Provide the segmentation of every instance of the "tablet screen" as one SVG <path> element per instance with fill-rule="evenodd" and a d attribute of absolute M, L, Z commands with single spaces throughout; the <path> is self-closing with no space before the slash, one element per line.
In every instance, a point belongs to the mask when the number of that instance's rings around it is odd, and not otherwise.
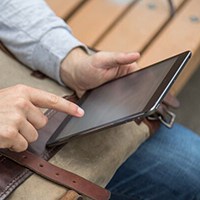
<path fill-rule="evenodd" d="M 61 141 L 69 137 L 77 134 L 86 133 L 116 124 L 125 123 L 123 122 L 129 121 L 147 113 L 153 108 L 153 111 L 159 103 L 159 99 L 161 98 L 162 94 L 166 92 L 170 83 L 174 78 L 180 67 L 181 67 L 180 61 L 177 62 L 180 56 L 176 56 L 171 58 L 153 65 L 144 69 L 140 70 L 129 75 L 105 84 L 95 89 L 90 91 L 81 99 L 80 106 L 85 110 L 85 114 L 82 118 L 70 117 L 67 123 L 60 132 L 54 135 L 51 142 Z M 163 85 L 163 87 L 159 94 L 155 95 L 161 85 Z M 174 71 L 170 77 L 170 72 Z M 172 68 L 176 68 L 176 70 L 172 70 Z M 152 105 L 148 105 L 150 101 Z M 153 105 L 152 102 L 152 97 L 153 99 Z M 181 63 L 185 60 L 183 59 Z"/>

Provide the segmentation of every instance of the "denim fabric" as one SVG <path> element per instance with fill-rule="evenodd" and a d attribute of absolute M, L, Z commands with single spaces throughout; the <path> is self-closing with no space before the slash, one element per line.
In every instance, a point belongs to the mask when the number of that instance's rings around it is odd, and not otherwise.
<path fill-rule="evenodd" d="M 112 193 L 111 200 L 132 200 L 136 199 L 141 200 L 200 200 L 200 137 L 191 131 L 175 123 L 174 128 L 170 129 L 162 126 L 155 135 L 143 144 L 118 170 L 113 178 L 107 186 L 107 187 Z"/>

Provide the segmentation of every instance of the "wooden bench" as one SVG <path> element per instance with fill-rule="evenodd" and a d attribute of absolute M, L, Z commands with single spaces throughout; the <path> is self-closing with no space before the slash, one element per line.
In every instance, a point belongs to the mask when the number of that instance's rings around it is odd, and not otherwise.
<path fill-rule="evenodd" d="M 47 2 L 57 15 L 61 17 L 71 26 L 73 34 L 80 40 L 91 47 L 102 50 L 115 51 L 139 51 L 142 55 L 139 61 L 140 66 L 144 67 L 158 61 L 188 49 L 193 52 L 193 56 L 189 64 L 172 89 L 173 94 L 177 94 L 184 86 L 194 72 L 198 65 L 200 60 L 200 56 L 198 56 L 200 49 L 200 39 L 199 35 L 200 29 L 200 23 L 199 0 L 167 0 L 163 1 L 151 0 L 72 0 L 74 1 L 66 0 L 47 0 Z"/>

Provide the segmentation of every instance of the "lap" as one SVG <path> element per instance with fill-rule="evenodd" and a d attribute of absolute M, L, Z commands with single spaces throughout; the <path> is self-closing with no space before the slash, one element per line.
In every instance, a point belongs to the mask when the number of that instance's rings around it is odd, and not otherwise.
<path fill-rule="evenodd" d="M 191 131 L 177 124 L 176 123 L 172 129 L 168 129 L 162 126 L 156 134 L 142 145 L 140 147 L 119 169 L 107 187 L 111 190 L 112 193 L 116 195 L 113 199 L 117 200 L 117 194 L 120 200 L 133 199 L 133 197 L 137 197 L 139 199 L 171 199 L 171 200 L 175 199 L 179 200 L 184 199 L 193 199 L 200 189 L 200 137 Z"/>
<path fill-rule="evenodd" d="M 77 174 L 78 174 L 95 183 L 104 187 L 113 175 L 116 170 L 121 164 L 125 160 L 137 149 L 139 145 L 145 141 L 149 136 L 149 129 L 143 122 L 139 126 L 135 123 L 131 122 L 126 124 L 119 126 L 97 133 L 85 135 L 75 138 L 71 138 L 68 142 L 50 161 L 53 164 Z M 0 68 L 1 72 L 0 84 L 2 88 L 14 85 L 19 82 L 24 84 L 42 89 L 56 94 L 62 96 L 68 94 L 68 95 L 72 94 L 72 91 L 60 86 L 53 81 L 47 78 L 43 80 L 37 79 L 29 74 L 33 72 L 16 61 L 12 59 L 0 51 Z M 30 177 L 17 188 L 8 199 L 11 200 L 32 199 L 39 199 L 46 200 L 59 199 L 66 191 L 66 189 L 58 185 L 46 180 L 35 174 Z M 15 78 L 8 79 L 4 74 L 15 74 Z"/>

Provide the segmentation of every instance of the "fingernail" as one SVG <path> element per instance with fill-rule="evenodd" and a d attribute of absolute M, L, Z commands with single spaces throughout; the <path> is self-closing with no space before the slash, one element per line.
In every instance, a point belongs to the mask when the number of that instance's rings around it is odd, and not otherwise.
<path fill-rule="evenodd" d="M 77 111 L 81 117 L 82 116 L 84 115 L 84 110 L 82 108 L 78 107 Z"/>
<path fill-rule="evenodd" d="M 140 53 L 138 52 L 135 53 L 139 56 L 140 56 Z"/>

